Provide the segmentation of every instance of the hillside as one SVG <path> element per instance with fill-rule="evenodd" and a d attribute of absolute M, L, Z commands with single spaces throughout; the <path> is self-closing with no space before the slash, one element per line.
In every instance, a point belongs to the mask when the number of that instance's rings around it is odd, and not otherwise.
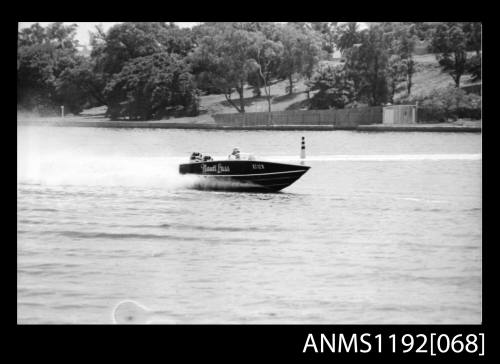
<path fill-rule="evenodd" d="M 414 96 L 427 94 L 432 90 L 444 88 L 450 85 L 455 85 L 450 75 L 442 71 L 436 59 L 434 54 L 426 54 L 424 55 L 415 55 L 414 59 L 416 63 L 416 72 L 413 76 L 413 84 L 411 92 Z M 406 94 L 405 84 L 403 83 L 396 94 L 395 99 Z M 469 83 L 471 78 L 468 74 L 461 77 L 461 84 L 465 85 Z"/>
<path fill-rule="evenodd" d="M 414 59 L 416 63 L 416 71 L 413 77 L 412 95 L 423 95 L 428 94 L 432 90 L 444 88 L 454 83 L 450 75 L 442 71 L 433 53 L 423 55 L 415 55 Z M 271 92 L 274 96 L 272 107 L 272 111 L 279 111 L 300 108 L 306 99 L 304 80 L 300 80 L 296 83 L 293 95 L 287 95 L 285 89 L 289 81 L 281 81 L 272 85 Z M 202 113 L 212 114 L 219 113 L 233 113 L 237 111 L 225 100 L 224 95 L 208 95 L 201 98 L 201 107 Z M 267 104 L 265 97 L 253 98 L 252 88 L 250 87 L 245 90 L 246 102 L 246 112 L 254 112 L 267 111 Z M 402 82 L 395 96 L 396 99 L 406 94 L 406 85 Z M 464 86 L 470 82 L 470 76 L 464 75 L 461 81 Z M 238 97 L 237 93 L 234 93 L 231 98 L 236 101 Z M 262 93 L 264 96 L 264 89 Z"/>
<path fill-rule="evenodd" d="M 306 99 L 304 80 L 298 80 L 294 85 L 294 92 L 291 96 L 286 93 L 286 88 L 289 84 L 287 80 L 277 82 L 271 85 L 271 95 L 273 96 L 272 111 L 280 111 L 285 110 L 291 105 Z M 228 103 L 223 95 L 209 95 L 201 97 L 201 103 L 200 107 L 202 113 L 207 112 L 210 114 L 219 113 L 232 113 L 237 111 Z M 253 87 L 246 87 L 245 91 L 245 112 L 264 112 L 268 110 L 268 106 L 263 87 L 261 97 L 253 97 Z M 239 103 L 239 96 L 236 92 L 231 96 L 234 103 Z"/>
<path fill-rule="evenodd" d="M 416 63 L 416 71 L 413 77 L 412 95 L 423 95 L 428 94 L 432 90 L 444 88 L 454 83 L 450 75 L 442 71 L 433 53 L 423 55 L 415 55 L 414 59 Z M 276 83 L 271 86 L 271 92 L 274 97 L 272 105 L 272 111 L 280 111 L 290 109 L 300 108 L 303 101 L 307 99 L 305 89 L 304 80 L 298 80 L 295 85 L 293 95 L 286 95 L 286 88 L 288 85 L 288 81 L 281 81 Z M 237 112 L 225 99 L 224 95 L 209 95 L 201 97 L 201 108 L 202 114 L 229 113 Z M 245 88 L 246 112 L 256 112 L 267 111 L 267 103 L 265 97 L 254 98 L 251 87 Z M 397 98 L 406 94 L 406 85 L 402 82 L 395 96 Z M 470 76 L 464 75 L 461 81 L 464 86 L 470 82 Z M 231 98 L 235 101 L 238 101 L 238 93 L 234 93 Z M 262 88 L 262 96 L 265 92 Z"/>
<path fill-rule="evenodd" d="M 238 111 L 228 102 L 223 94 L 216 95 L 211 95 L 201 96 L 200 105 L 200 115 L 195 117 L 170 118 L 164 122 L 187 123 L 215 123 L 211 115 L 221 113 L 234 113 Z M 286 94 L 286 87 L 289 85 L 288 81 L 281 81 L 274 83 L 271 87 L 271 93 L 274 97 L 272 103 L 272 111 L 282 111 L 291 108 L 299 107 L 301 102 L 308 98 L 305 92 L 306 88 L 304 84 L 304 80 L 298 80 L 294 85 L 294 91 L 292 95 Z M 262 97 L 253 97 L 253 87 L 246 87 L 244 92 L 245 100 L 245 112 L 266 112 L 268 109 L 268 104 L 266 100 L 264 89 L 262 89 Z M 94 120 L 103 116 L 106 110 L 105 106 L 88 109 L 81 113 L 84 118 Z M 239 96 L 235 91 L 231 96 L 233 102 L 239 104 Z"/>
<path fill-rule="evenodd" d="M 442 72 L 433 54 L 427 54 L 423 55 L 415 55 L 414 58 L 416 62 L 416 72 L 413 77 L 412 95 L 421 95 L 426 94 L 433 90 L 443 88 L 454 84 L 452 78 L 446 73 Z M 271 93 L 273 96 L 272 111 L 281 111 L 285 110 L 298 109 L 306 106 L 306 102 L 307 96 L 305 92 L 306 88 L 303 80 L 297 80 L 294 86 L 294 93 L 288 96 L 285 88 L 289 85 L 287 80 L 274 83 L 271 87 Z M 164 122 L 187 123 L 213 123 L 214 121 L 211 115 L 219 113 L 236 113 L 235 108 L 229 104 L 223 94 L 202 96 L 200 106 L 200 115 L 196 117 L 170 118 Z M 263 88 L 261 97 L 253 97 L 252 87 L 245 88 L 245 112 L 266 112 L 268 108 Z M 87 110 L 82 113 L 82 116 L 94 120 L 96 118 L 103 117 L 105 110 L 104 106 Z M 398 89 L 394 99 L 405 95 L 406 90 L 403 82 Z M 465 85 L 470 81 L 470 76 L 462 76 L 462 84 Z M 239 97 L 236 92 L 232 94 L 232 99 L 235 103 L 239 102 Z"/>

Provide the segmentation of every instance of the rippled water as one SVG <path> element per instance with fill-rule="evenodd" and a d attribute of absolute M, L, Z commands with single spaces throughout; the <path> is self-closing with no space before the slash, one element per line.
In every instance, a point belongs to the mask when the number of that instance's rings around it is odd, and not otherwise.
<path fill-rule="evenodd" d="M 431 133 L 405 133 L 221 131 L 68 128 L 19 126 L 18 135 L 18 323 L 112 323 L 112 310 L 120 300 L 132 299 L 151 309 L 159 322 L 186 323 L 481 323 L 481 138 L 480 134 Z M 293 185 L 279 193 L 268 194 L 195 191 L 190 188 L 194 180 L 177 175 L 178 162 L 184 161 L 193 150 L 220 156 L 227 155 L 234 145 L 270 160 L 292 161 L 298 156 L 302 134 L 306 137 L 309 171 Z"/>

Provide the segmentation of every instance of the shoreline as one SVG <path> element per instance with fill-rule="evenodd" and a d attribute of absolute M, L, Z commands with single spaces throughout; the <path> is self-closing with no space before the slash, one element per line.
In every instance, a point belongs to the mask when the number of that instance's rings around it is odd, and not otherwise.
<path fill-rule="evenodd" d="M 188 129 L 211 130 L 246 130 L 307 131 L 324 131 L 347 130 L 363 132 L 469 132 L 480 133 L 482 129 L 480 121 L 456 123 L 414 124 L 377 124 L 353 126 L 313 125 L 280 125 L 238 126 L 224 126 L 213 123 L 206 123 L 155 121 L 116 121 L 88 119 L 79 117 L 71 117 L 64 120 L 48 117 L 50 118 L 29 118 L 18 120 L 18 125 L 73 127 L 129 128 L 162 129 Z M 74 120 L 80 118 L 84 120 Z"/>

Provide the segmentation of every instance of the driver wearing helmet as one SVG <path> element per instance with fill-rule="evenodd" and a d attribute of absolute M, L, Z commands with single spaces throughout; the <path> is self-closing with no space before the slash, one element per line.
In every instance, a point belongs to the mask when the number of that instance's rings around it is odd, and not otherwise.
<path fill-rule="evenodd" d="M 240 158 L 240 151 L 238 147 L 235 147 L 232 152 L 228 157 L 229 160 L 239 160 Z"/>

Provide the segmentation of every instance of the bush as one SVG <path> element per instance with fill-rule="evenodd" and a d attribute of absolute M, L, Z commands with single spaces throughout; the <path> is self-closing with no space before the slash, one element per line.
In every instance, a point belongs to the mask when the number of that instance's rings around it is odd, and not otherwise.
<path fill-rule="evenodd" d="M 466 119 L 481 119 L 481 96 L 474 94 L 468 94 L 463 90 L 450 85 L 449 87 L 432 91 L 427 95 L 418 97 L 402 98 L 397 101 L 398 104 L 413 104 L 418 102 L 418 122 L 445 122 L 449 120 Z"/>
<path fill-rule="evenodd" d="M 354 100 L 355 96 L 354 84 L 352 80 L 348 77 L 343 65 L 333 65 L 329 63 L 320 63 L 309 81 L 310 91 L 319 91 L 310 99 L 310 109 L 317 109 L 343 108 Z"/>
<path fill-rule="evenodd" d="M 138 120 L 145 120 L 160 119 L 165 116 L 193 116 L 198 115 L 199 104 L 198 97 L 198 92 L 194 84 L 193 78 L 184 62 L 179 57 L 165 53 L 159 53 L 149 56 L 136 58 L 128 62 L 118 74 L 114 75 L 111 81 L 106 86 L 105 93 L 108 103 L 108 113 L 111 119 L 126 118 Z"/>

